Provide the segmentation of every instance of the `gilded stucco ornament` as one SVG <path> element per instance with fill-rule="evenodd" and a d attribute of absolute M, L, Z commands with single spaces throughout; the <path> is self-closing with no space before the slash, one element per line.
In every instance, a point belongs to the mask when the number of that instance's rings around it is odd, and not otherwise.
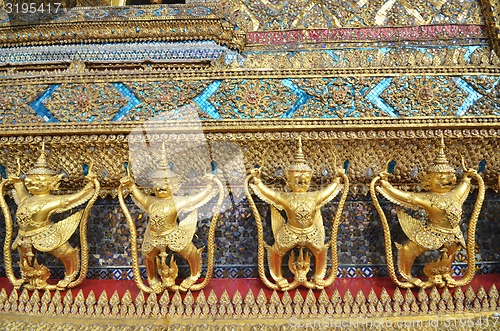
<path fill-rule="evenodd" d="M 47 157 L 43 143 L 41 153 L 34 166 L 27 172 L 24 181 L 21 177 L 21 167 L 18 159 L 17 174 L 9 177 L 0 184 L 0 205 L 6 221 L 6 234 L 4 246 L 4 257 L 7 276 L 16 289 L 23 286 L 30 290 L 40 289 L 59 290 L 75 287 L 85 279 L 88 267 L 88 251 L 86 235 L 87 221 L 90 210 L 97 198 L 100 186 L 91 166 L 86 177 L 88 183 L 78 193 L 63 195 L 54 195 L 50 193 L 57 189 L 62 176 L 48 167 Z M 47 252 L 57 258 L 63 263 L 65 270 L 65 277 L 55 285 L 46 283 L 50 275 L 49 269 L 37 261 L 36 252 Z M 13 226 L 13 221 L 4 197 L 4 190 L 9 186 L 13 186 L 13 196 L 18 207 L 15 214 L 16 222 L 19 229 L 14 242 L 12 242 Z M 65 219 L 55 223 L 51 221 L 51 215 L 68 211 L 87 202 L 85 208 L 73 213 Z M 21 278 L 17 278 L 13 271 L 11 250 L 18 249 L 20 257 L 19 265 L 21 270 Z M 74 248 L 67 242 L 80 225 L 80 248 Z"/>
<path fill-rule="evenodd" d="M 388 172 L 382 172 L 372 180 L 370 188 L 371 195 L 383 225 L 388 268 L 390 277 L 399 286 L 407 288 L 416 287 L 427 288 L 433 286 L 440 286 L 456 287 L 467 285 L 473 278 L 475 271 L 475 231 L 480 210 L 484 199 L 485 189 L 482 177 L 473 169 L 467 169 L 462 157 L 463 178 L 457 186 L 455 170 L 449 163 L 444 152 L 445 147 L 442 135 L 438 154 L 435 157 L 422 184 L 429 192 L 408 192 L 395 188 L 388 180 Z M 411 216 L 401 209 L 397 210 L 398 219 L 401 226 L 408 239 L 404 244 L 395 243 L 398 251 L 397 256 L 397 267 L 402 280 L 398 279 L 395 272 L 392 254 L 392 239 L 387 219 L 377 198 L 376 191 L 392 202 L 400 206 L 415 209 L 421 209 L 427 213 L 426 223 Z M 471 188 L 471 182 L 474 178 L 478 182 L 479 193 L 468 226 L 467 244 L 459 225 L 462 219 L 462 208 Z M 413 276 L 411 272 L 415 259 L 422 254 L 431 250 L 439 250 L 441 253 L 438 259 L 427 264 L 424 268 L 424 273 L 429 278 L 425 281 Z M 462 247 L 467 249 L 468 267 L 464 277 L 459 280 L 452 278 L 451 266 L 457 252 Z"/>
<path fill-rule="evenodd" d="M 278 191 L 263 183 L 261 176 L 261 169 L 253 168 L 245 183 L 245 189 L 256 220 L 258 233 L 258 268 L 260 277 L 268 288 L 285 291 L 293 289 L 301 285 L 311 289 L 322 289 L 332 284 L 335 278 L 338 262 L 336 242 L 338 225 L 348 190 L 348 179 L 343 169 L 337 169 L 332 182 L 322 190 L 308 192 L 311 183 L 312 169 L 306 162 L 302 149 L 301 139 L 299 138 L 298 149 L 293 161 L 286 169 L 285 173 L 286 181 L 289 191 Z M 259 198 L 271 205 L 271 225 L 275 243 L 271 247 L 263 239 L 263 232 L 262 219 L 251 195 L 250 188 Z M 332 221 L 332 230 L 330 242 L 325 243 L 325 228 L 320 208 L 336 197 L 341 190 L 343 190 L 335 217 Z M 289 253 L 288 267 L 295 277 L 291 283 L 284 277 L 282 271 L 282 258 Z M 264 259 L 264 247 L 267 251 L 269 271 L 273 281 L 268 280 L 265 270 Z M 314 271 L 311 279 L 307 278 L 310 268 L 310 254 L 314 255 Z M 327 277 L 327 258 L 329 249 L 331 249 L 332 267 Z M 286 219 L 281 215 L 280 210 L 286 214 Z M 293 249 L 298 249 L 297 256 Z"/>
<path fill-rule="evenodd" d="M 131 232 L 132 258 L 132 265 L 135 282 L 142 291 L 160 293 L 166 290 L 177 291 L 199 290 L 205 287 L 211 279 L 214 265 L 214 248 L 215 228 L 223 197 L 223 185 L 215 175 L 209 174 L 205 175 L 206 186 L 199 192 L 190 196 L 180 195 L 175 195 L 180 188 L 180 176 L 170 169 L 165 157 L 165 146 L 163 142 L 160 152 L 160 164 L 151 176 L 155 196 L 151 196 L 138 188 L 127 166 L 127 176 L 121 179 L 118 194 L 119 200 Z M 202 267 L 202 252 L 205 247 L 197 248 L 192 241 L 197 229 L 198 215 L 198 209 L 210 201 L 215 195 L 219 196 L 215 207 L 208 234 L 208 265 L 207 272 L 203 281 L 197 282 L 201 275 Z M 148 214 L 149 220 L 142 242 L 142 251 L 144 256 L 149 286 L 143 282 L 139 268 L 137 247 L 138 243 L 136 227 L 124 200 L 123 191 L 128 191 L 136 204 Z M 178 268 L 174 258 L 175 252 L 188 262 L 190 275 L 178 285 L 175 282 L 178 275 Z M 179 220 L 179 213 L 188 213 L 184 219 Z"/>

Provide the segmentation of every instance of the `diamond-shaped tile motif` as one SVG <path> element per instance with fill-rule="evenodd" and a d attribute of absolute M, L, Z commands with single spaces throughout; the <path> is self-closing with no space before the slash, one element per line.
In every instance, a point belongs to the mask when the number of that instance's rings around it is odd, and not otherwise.
<path fill-rule="evenodd" d="M 111 272 L 113 273 L 113 278 L 117 280 L 120 280 L 121 278 L 122 273 L 121 270 L 117 269 L 115 269 Z"/>
<path fill-rule="evenodd" d="M 18 86 L 6 85 L 4 86 L 0 86 L 0 125 L 5 124 L 18 124 L 44 122 L 50 121 L 50 117 L 46 116 L 44 118 L 45 113 L 33 107 L 29 102 L 37 99 L 41 93 L 47 89 L 48 85 L 28 85 Z"/>
<path fill-rule="evenodd" d="M 300 89 L 307 93 L 308 97 L 306 101 L 295 114 L 295 117 L 321 117 L 336 118 L 349 117 L 356 109 L 354 102 L 355 92 L 354 87 L 348 79 L 340 78 L 335 78 L 331 79 L 325 78 L 317 78 L 315 79 L 302 79 L 292 80 Z"/>
<path fill-rule="evenodd" d="M 199 106 L 202 111 L 200 114 L 201 119 L 202 118 L 217 119 L 221 119 L 222 117 L 219 112 L 214 105 L 208 99 L 212 97 L 218 90 L 222 83 L 222 81 L 218 80 L 212 83 L 202 92 L 193 99 L 193 102 Z"/>
<path fill-rule="evenodd" d="M 397 116 L 397 114 L 393 108 L 386 102 L 380 97 L 381 95 L 387 88 L 392 82 L 392 78 L 384 78 L 369 91 L 366 95 L 366 99 L 370 101 L 382 112 L 379 116 Z"/>
<path fill-rule="evenodd" d="M 294 109 L 294 105 L 300 98 L 295 91 L 286 86 L 286 82 L 269 79 L 246 79 L 240 80 L 232 79 L 223 81 L 217 91 L 207 100 L 215 107 L 222 118 L 264 118 L 289 117 L 284 114 L 290 113 L 290 109 Z M 202 105 L 199 106 L 203 109 Z"/>
<path fill-rule="evenodd" d="M 55 84 L 50 86 L 44 91 L 35 99 L 29 103 L 29 106 L 42 118 L 44 122 L 57 122 L 58 120 L 51 114 L 49 109 L 46 108 L 47 101 L 52 95 L 60 86 L 60 84 Z"/>
<path fill-rule="evenodd" d="M 138 106 L 141 102 L 129 88 L 121 83 L 96 83 L 94 84 L 73 84 L 53 85 L 49 88 L 36 99 L 29 104 L 46 122 L 81 122 L 120 121 L 133 109 Z"/>
<path fill-rule="evenodd" d="M 460 107 L 466 100 L 470 91 L 465 92 L 462 88 L 457 85 L 452 77 L 442 76 L 405 76 L 391 78 L 391 83 L 387 85 L 379 95 L 380 99 L 384 100 L 387 106 L 385 111 L 392 115 L 407 116 L 452 116 L 464 111 Z M 468 106 L 471 101 L 467 101 L 464 107 Z"/>
<path fill-rule="evenodd" d="M 361 268 L 364 278 L 365 277 L 371 277 L 375 276 L 373 274 L 373 269 L 369 267 L 365 267 Z"/>
<path fill-rule="evenodd" d="M 452 268 L 452 275 L 455 276 L 461 276 L 462 274 L 462 266 L 453 265 Z"/>
<path fill-rule="evenodd" d="M 210 81 L 178 81 L 171 80 L 167 81 L 137 82 L 124 84 L 129 89 L 143 102 L 139 105 L 127 113 L 122 120 L 132 121 L 152 119 L 157 120 L 180 120 L 184 119 L 181 107 L 190 103 L 198 96 L 202 94 L 210 85 Z M 200 100 L 204 98 L 201 95 Z"/>
<path fill-rule="evenodd" d="M 495 76 L 466 76 L 461 78 L 479 94 L 474 104 L 468 109 L 467 114 L 476 115 L 500 115 L 500 103 L 497 101 L 500 100 L 500 78 Z"/>

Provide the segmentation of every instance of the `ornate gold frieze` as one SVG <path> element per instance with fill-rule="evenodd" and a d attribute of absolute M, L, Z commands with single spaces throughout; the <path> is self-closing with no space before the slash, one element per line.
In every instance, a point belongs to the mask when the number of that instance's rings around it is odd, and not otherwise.
<path fill-rule="evenodd" d="M 326 160 L 324 150 L 331 150 L 343 164 L 348 160 L 348 174 L 352 189 L 359 193 L 368 193 L 368 185 L 374 173 L 384 170 L 388 161 L 394 160 L 397 164 L 394 181 L 398 187 L 418 187 L 419 179 L 427 165 L 432 159 L 435 139 L 443 133 L 448 143 L 450 163 L 456 166 L 460 164 L 460 153 L 464 156 L 468 166 L 477 170 L 481 161 L 486 162 L 483 177 L 487 187 L 496 187 L 498 179 L 500 121 L 496 117 L 427 117 L 423 118 L 345 119 L 307 119 L 237 120 L 193 122 L 174 121 L 146 123 L 147 134 L 140 136 L 128 134 L 133 130 L 142 127 L 140 123 L 117 123 L 21 125 L 17 126 L 5 125 L 0 133 L 0 164 L 6 167 L 8 173 L 13 173 L 17 167 L 15 161 L 18 156 L 23 164 L 30 165 L 41 141 L 45 141 L 47 148 L 54 154 L 51 158 L 54 169 L 64 169 L 68 175 L 60 187 L 76 189 L 84 184 L 80 167 L 91 159 L 95 160 L 95 170 L 104 189 L 102 193 L 115 195 L 120 179 L 124 175 L 123 165 L 128 159 L 130 143 L 135 141 L 152 142 L 167 141 L 180 148 L 190 142 L 205 141 L 212 146 L 218 146 L 218 151 L 213 158 L 220 166 L 220 176 L 226 176 L 243 186 L 243 181 L 233 176 L 230 168 L 224 169 L 234 158 L 235 149 L 243 156 L 239 166 L 243 171 L 253 168 L 266 146 L 275 145 L 275 157 L 269 158 L 267 168 L 271 175 L 281 164 L 290 158 L 282 151 L 289 143 L 294 143 L 300 135 L 303 140 L 305 154 L 318 161 L 314 163 L 313 188 L 330 179 L 321 175 L 326 168 L 331 176 L 330 161 Z M 144 164 L 150 162 L 146 157 Z M 269 174 L 263 173 L 265 179 Z"/>
<path fill-rule="evenodd" d="M 22 25 L 11 25 L 6 13 L 0 25 L 0 45 L 4 46 L 33 45 L 154 40 L 212 40 L 235 49 L 243 50 L 246 43 L 246 33 L 250 32 L 249 38 L 260 38 L 258 32 L 268 31 L 272 34 L 261 34 L 271 45 L 290 44 L 336 42 L 343 42 L 347 33 L 356 35 L 349 41 L 378 40 L 390 41 L 394 32 L 381 31 L 379 27 L 400 29 L 402 36 L 392 40 L 447 39 L 451 38 L 456 39 L 454 25 L 468 29 L 467 25 L 482 25 L 484 17 L 495 49 L 498 49 L 498 0 L 483 0 L 482 10 L 479 1 L 445 1 L 415 5 L 407 1 L 399 2 L 388 1 L 349 3 L 340 3 L 336 1 L 296 0 L 275 4 L 267 0 L 252 2 L 245 0 L 231 0 L 221 4 L 207 3 L 196 3 L 181 5 L 168 5 L 75 8 L 55 16 L 51 22 L 28 20 Z M 415 28 L 424 27 L 432 30 L 437 29 L 443 32 L 436 35 L 432 33 L 425 37 L 421 31 L 405 31 L 405 27 Z M 357 35 L 359 27 L 375 29 L 367 32 L 368 39 Z M 463 39 L 477 38 L 476 33 L 464 33 Z M 287 37 L 280 37 L 275 31 L 286 31 Z M 318 36 L 327 34 L 332 35 L 326 39 Z"/>
<path fill-rule="evenodd" d="M 121 16 L 107 17 L 109 12 L 116 12 L 116 10 L 100 8 L 74 9 L 73 17 L 69 19 L 61 19 L 53 24 L 42 22 L 36 25 L 0 26 L 0 46 L 5 47 L 27 45 L 41 45 L 104 42 L 124 42 L 161 40 L 166 41 L 211 40 L 231 48 L 242 49 L 245 43 L 245 35 L 235 30 L 225 22 L 216 6 L 211 3 L 202 7 L 198 5 L 166 6 L 160 7 L 156 6 L 149 6 L 141 12 L 139 7 L 129 9 L 130 17 Z M 153 9 L 157 9 L 160 13 L 155 14 Z"/>
<path fill-rule="evenodd" d="M 263 60 L 253 55 L 249 59 L 255 59 L 258 64 L 249 64 L 252 68 L 242 68 L 238 70 L 229 70 L 225 68 L 212 68 L 202 71 L 191 68 L 180 69 L 171 67 L 157 70 L 146 70 L 142 69 L 128 70 L 120 70 L 118 65 L 113 65 L 118 70 L 113 70 L 91 71 L 83 73 L 70 74 L 65 70 L 58 70 L 50 72 L 44 71 L 16 72 L 16 70 L 5 71 L 5 76 L 0 85 L 34 84 L 63 83 L 85 82 L 94 83 L 122 81 L 120 82 L 149 81 L 160 81 L 168 79 L 180 79 L 189 81 L 196 80 L 259 78 L 275 79 L 296 78 L 351 77 L 359 77 L 382 76 L 389 77 L 397 75 L 426 75 L 433 76 L 437 75 L 448 76 L 473 75 L 500 75 L 500 69 L 498 59 L 490 57 L 487 51 L 485 56 L 469 65 L 451 66 L 438 66 L 431 63 L 425 66 L 414 66 L 412 60 L 401 58 L 392 65 L 387 61 L 387 65 L 371 67 L 368 63 L 367 67 L 360 66 L 358 60 L 347 61 L 340 67 L 309 68 L 306 61 L 301 69 L 299 65 L 301 59 L 309 61 L 311 64 L 321 58 L 314 54 L 292 55 L 289 68 L 286 64 L 278 64 L 278 69 L 272 69 L 273 62 L 265 61 L 274 55 L 264 55 Z M 276 54 L 276 61 L 280 61 L 280 55 Z M 360 56 L 364 56 L 361 52 Z"/>
<path fill-rule="evenodd" d="M 66 330 L 75 323 L 79 328 L 86 327 L 98 328 L 106 326 L 106 330 L 114 330 L 119 327 L 129 330 L 141 330 L 147 325 L 163 330 L 183 330 L 188 324 L 192 330 L 248 330 L 254 328 L 261 330 L 295 330 L 299 327 L 314 330 L 321 326 L 333 329 L 350 326 L 360 330 L 370 330 L 376 323 L 384 330 L 418 329 L 431 330 L 441 327 L 446 330 L 461 330 L 466 325 L 471 329 L 494 330 L 500 321 L 496 311 L 500 305 L 498 291 L 494 284 L 487 289 L 481 286 L 475 291 L 472 287 L 438 291 L 435 287 L 429 291 L 421 290 L 415 293 L 410 290 L 371 289 L 368 294 L 360 290 L 354 294 L 348 290 L 341 294 L 336 290 L 328 293 L 323 289 L 317 297 L 312 290 L 303 294 L 298 291 L 287 291 L 280 295 L 249 290 L 246 294 L 235 291 L 231 297 L 226 291 L 219 295 L 212 291 L 202 291 L 196 296 L 189 292 L 182 298 L 178 291 L 172 295 L 147 295 L 142 292 L 132 295 L 128 290 L 120 296 L 116 290 L 110 297 L 105 291 L 96 294 L 92 291 L 85 295 L 81 289 L 75 296 L 72 292 L 43 293 L 36 290 L 32 293 L 13 291 L 9 294 L 3 288 L 0 294 L 0 327 L 12 330 L 19 330 L 29 328 L 59 330 L 59 325 L 64 325 Z"/>

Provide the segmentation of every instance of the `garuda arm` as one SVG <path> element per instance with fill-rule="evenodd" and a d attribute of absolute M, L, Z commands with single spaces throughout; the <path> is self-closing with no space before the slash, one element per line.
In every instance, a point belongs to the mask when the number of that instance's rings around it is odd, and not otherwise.
<path fill-rule="evenodd" d="M 30 195 L 25 186 L 21 178 L 17 177 L 11 177 L 7 179 L 7 183 L 13 184 L 14 190 L 12 191 L 14 200 L 18 206 L 24 199 L 25 199 L 30 196 Z"/>
<path fill-rule="evenodd" d="M 154 198 L 154 197 L 149 195 L 145 193 L 141 190 L 138 187 L 134 182 L 133 184 L 129 186 L 129 190 L 131 194 L 132 198 L 133 201 L 145 212 L 147 212 L 149 205 L 153 202 Z"/>
<path fill-rule="evenodd" d="M 320 207 L 326 204 L 336 197 L 342 188 L 342 186 L 340 183 L 340 176 L 336 176 L 332 183 L 330 184 L 325 188 L 317 192 L 315 196 L 317 205 Z"/>
<path fill-rule="evenodd" d="M 260 177 L 253 177 L 254 181 L 254 184 L 250 184 L 250 186 L 257 196 L 262 200 L 266 202 L 271 205 L 271 226 L 274 237 L 276 237 L 286 222 L 282 215 L 281 215 L 279 211 L 284 209 L 288 202 L 284 194 L 271 188 L 263 183 Z"/>
<path fill-rule="evenodd" d="M 380 186 L 377 186 L 377 191 L 390 201 L 400 206 L 406 207 L 414 209 L 414 208 L 419 207 L 426 208 L 426 200 L 421 198 L 420 194 L 416 193 L 403 191 L 396 188 L 385 179 L 379 179 Z"/>
<path fill-rule="evenodd" d="M 55 209 L 54 213 L 61 213 L 76 207 L 88 201 L 92 197 L 95 192 L 95 183 L 92 181 L 88 182 L 83 189 L 73 194 L 63 195 L 55 195 L 53 201 L 50 203 L 53 204 Z"/>
<path fill-rule="evenodd" d="M 387 180 L 381 179 L 380 184 L 377 189 L 380 193 L 390 201 L 397 205 L 414 209 L 418 207 L 422 208 L 425 210 L 429 211 L 430 207 L 430 201 L 422 196 L 422 194 L 403 191 L 392 186 Z M 420 240 L 419 241 L 418 235 L 425 232 L 426 228 L 421 221 L 410 216 L 402 210 L 397 210 L 398 220 L 403 231 L 411 241 L 418 243 L 423 246 L 428 246 Z"/>
<path fill-rule="evenodd" d="M 283 210 L 283 207 L 288 204 L 287 200 L 281 192 L 275 190 L 264 184 L 260 177 L 253 177 L 254 184 L 250 184 L 250 186 L 257 196 L 261 199 L 274 207 L 279 210 Z"/>
<path fill-rule="evenodd" d="M 452 190 L 453 194 L 460 202 L 460 204 L 463 204 L 467 198 L 469 194 L 471 187 L 471 176 L 472 175 L 467 172 L 466 172 L 461 182 Z"/>
<path fill-rule="evenodd" d="M 197 193 L 193 195 L 189 196 L 174 196 L 174 199 L 176 207 L 179 211 L 189 212 L 197 209 L 204 205 L 217 194 L 217 190 L 214 187 L 214 177 L 210 176 L 205 176 L 207 185 L 204 189 Z"/>
<path fill-rule="evenodd" d="M 181 212 L 188 213 L 186 217 L 182 220 L 179 220 L 179 228 L 183 229 L 188 234 L 187 237 L 192 242 L 196 230 L 198 218 L 197 209 L 203 206 L 215 196 L 219 190 L 214 187 L 216 177 L 206 176 L 207 186 L 199 192 L 190 196 L 174 196 L 175 207 Z M 218 193 L 222 195 L 222 191 Z"/>

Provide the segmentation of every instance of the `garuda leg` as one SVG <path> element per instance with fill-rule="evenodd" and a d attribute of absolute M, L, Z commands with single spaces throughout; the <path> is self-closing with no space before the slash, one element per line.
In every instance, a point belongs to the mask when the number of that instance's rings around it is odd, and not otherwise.
<path fill-rule="evenodd" d="M 157 268 L 157 259 L 156 259 L 160 252 L 159 248 L 154 247 L 150 252 L 146 253 L 144 257 L 145 259 L 145 263 L 146 269 L 149 285 L 153 290 L 153 291 L 157 293 L 161 291 L 162 284 L 158 277 Z"/>
<path fill-rule="evenodd" d="M 457 281 L 456 280 L 452 278 L 452 269 L 451 269 L 455 256 L 457 252 L 461 246 L 459 243 L 453 243 L 449 245 L 444 247 L 443 258 L 445 258 L 447 263 L 446 268 L 447 266 L 447 270 L 442 276 L 443 278 L 449 286 L 453 286 L 456 285 Z"/>
<path fill-rule="evenodd" d="M 288 282 L 282 275 L 282 259 L 286 252 L 278 247 L 276 243 L 271 247 L 267 246 L 268 255 L 268 259 L 271 277 L 274 279 L 281 290 L 286 290 L 289 286 Z"/>
<path fill-rule="evenodd" d="M 190 276 L 184 280 L 180 285 L 179 290 L 186 291 L 197 281 L 201 274 L 201 253 L 204 248 L 197 249 L 192 242 L 187 247 L 177 253 L 183 258 L 187 260 L 190 270 Z"/>
<path fill-rule="evenodd" d="M 424 283 L 423 281 L 411 275 L 412 268 L 415 260 L 418 256 L 427 251 L 425 248 L 410 240 L 409 240 L 403 245 L 396 245 L 398 249 L 398 265 L 399 271 L 403 279 L 419 287 L 423 287 Z"/>
<path fill-rule="evenodd" d="M 324 288 L 325 284 L 325 280 L 324 280 L 326 272 L 326 258 L 328 250 L 328 245 L 326 245 L 321 248 L 317 248 L 311 245 L 306 246 L 315 257 L 314 273 L 312 277 L 312 281 L 316 286 L 316 288 L 320 289 Z M 335 272 L 337 271 L 332 271 Z"/>
<path fill-rule="evenodd" d="M 60 280 L 57 285 L 58 289 L 63 289 L 67 287 L 71 282 L 75 280 L 79 270 L 79 264 L 78 249 L 73 247 L 67 242 L 50 252 L 49 253 L 54 256 L 58 258 L 63 264 L 65 268 L 65 275 L 64 279 Z"/>

